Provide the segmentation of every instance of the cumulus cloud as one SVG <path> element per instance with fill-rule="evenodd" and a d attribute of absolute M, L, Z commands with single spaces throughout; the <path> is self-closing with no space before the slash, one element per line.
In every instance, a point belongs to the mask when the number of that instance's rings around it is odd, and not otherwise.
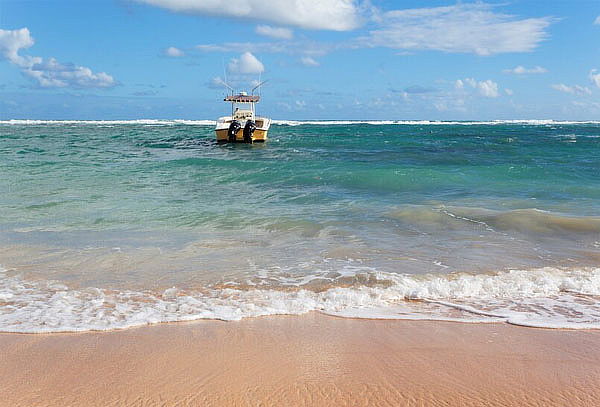
<path fill-rule="evenodd" d="M 18 53 L 23 49 L 31 48 L 35 42 L 27 28 L 13 30 L 6 30 L 0 29 L 0 57 L 19 67 L 24 75 L 36 81 L 39 86 L 48 88 L 52 87 L 99 88 L 113 87 L 117 84 L 113 77 L 103 72 L 95 73 L 89 68 L 69 63 L 61 63 L 52 57 L 46 60 L 41 57 L 21 55 Z"/>
<path fill-rule="evenodd" d="M 486 80 L 481 82 L 477 82 L 476 87 L 479 91 L 481 95 L 491 98 L 495 98 L 499 96 L 498 89 L 498 84 L 490 80 Z"/>
<path fill-rule="evenodd" d="M 165 49 L 164 53 L 166 56 L 173 57 L 180 57 L 185 56 L 185 52 L 178 48 L 172 46 L 166 49 Z"/>
<path fill-rule="evenodd" d="M 136 0 L 137 2 L 165 8 L 174 12 L 191 14 L 220 16 L 262 21 L 308 29 L 343 31 L 354 29 L 360 24 L 360 13 L 361 7 L 356 0 L 279 0 L 275 1 L 263 0 Z"/>
<path fill-rule="evenodd" d="M 491 98 L 495 98 L 499 96 L 499 88 L 497 83 L 490 80 L 478 81 L 472 78 L 468 78 L 455 81 L 455 89 L 460 90 L 467 88 L 471 88 L 477 90 L 479 94 L 485 97 Z"/>
<path fill-rule="evenodd" d="M 303 56 L 305 57 L 301 57 L 300 62 L 305 66 L 312 67 L 316 67 L 320 65 L 320 63 L 311 57 L 309 56 Z"/>
<path fill-rule="evenodd" d="M 23 66 L 37 62 L 41 62 L 41 58 L 22 56 L 18 55 L 20 50 L 29 48 L 34 44 L 34 40 L 31 36 L 29 31 L 26 27 L 21 29 L 13 30 L 6 30 L 0 29 L 0 54 L 3 58 L 16 65 Z"/>
<path fill-rule="evenodd" d="M 589 74 L 589 78 L 596 86 L 600 88 L 600 74 L 597 69 L 592 69 Z"/>
<path fill-rule="evenodd" d="M 259 74 L 264 72 L 264 67 L 263 63 L 256 58 L 251 52 L 246 52 L 241 54 L 239 58 L 232 58 L 228 65 L 228 71 L 232 73 L 241 74 Z"/>
<path fill-rule="evenodd" d="M 291 29 L 280 27 L 274 27 L 267 25 L 258 25 L 255 30 L 257 34 L 278 39 L 292 39 L 293 33 Z"/>
<path fill-rule="evenodd" d="M 101 88 L 111 87 L 117 85 L 113 77 L 103 72 L 95 73 L 89 68 L 75 65 L 70 63 L 64 64 L 59 62 L 53 58 L 49 58 L 48 60 L 33 64 L 22 70 L 24 74 L 38 81 L 39 85 L 43 87 L 56 87 Z"/>
<path fill-rule="evenodd" d="M 510 69 L 506 69 L 502 72 L 506 73 L 519 75 L 530 74 L 539 74 L 546 73 L 547 69 L 540 66 L 536 66 L 532 68 L 526 68 L 523 66 L 519 65 L 514 68 Z"/>
<path fill-rule="evenodd" d="M 525 52 L 534 50 L 547 36 L 545 30 L 552 22 L 551 17 L 519 19 L 511 15 L 495 12 L 492 5 L 481 3 L 471 3 L 443 7 L 397 10 L 387 12 L 380 14 L 380 27 L 369 32 L 368 36 L 360 38 L 357 42 L 357 46 L 376 47 L 386 47 L 405 50 L 436 50 L 446 52 L 473 53 L 480 55 L 487 55 L 511 52 Z"/>
<path fill-rule="evenodd" d="M 577 95 L 591 95 L 592 93 L 590 89 L 589 88 L 578 85 L 569 86 L 564 84 L 555 84 L 551 85 L 552 88 L 561 92 Z"/>
<path fill-rule="evenodd" d="M 600 16 L 599 16 L 595 19 L 594 24 L 596 25 L 600 25 Z"/>

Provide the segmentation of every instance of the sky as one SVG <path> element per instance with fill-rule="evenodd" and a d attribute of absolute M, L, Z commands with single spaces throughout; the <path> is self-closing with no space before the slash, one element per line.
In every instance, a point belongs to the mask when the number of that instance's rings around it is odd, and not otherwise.
<path fill-rule="evenodd" d="M 600 120 L 600 0 L 513 0 L 499 2 L 383 0 L 0 0 L 0 119 L 84 120 L 153 119 L 215 119 L 226 114 L 229 108 L 222 99 L 226 92 L 224 81 L 239 91 L 249 91 L 261 80 L 267 81 L 260 89 L 259 113 L 277 119 L 306 120 L 486 120 L 521 119 Z"/>

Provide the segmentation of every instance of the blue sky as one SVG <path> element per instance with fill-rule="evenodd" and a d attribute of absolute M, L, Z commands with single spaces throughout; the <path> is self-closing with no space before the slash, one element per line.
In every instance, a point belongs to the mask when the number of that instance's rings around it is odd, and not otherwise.
<path fill-rule="evenodd" d="M 141 118 L 190 119 L 213 119 L 227 111 L 220 82 L 226 79 L 238 89 L 250 88 L 260 78 L 269 80 L 262 90 L 261 112 L 278 119 L 402 119 L 449 120 L 532 119 L 600 120 L 600 4 L 597 0 L 484 2 L 351 0 L 0 0 L 0 119 L 132 119 Z"/>

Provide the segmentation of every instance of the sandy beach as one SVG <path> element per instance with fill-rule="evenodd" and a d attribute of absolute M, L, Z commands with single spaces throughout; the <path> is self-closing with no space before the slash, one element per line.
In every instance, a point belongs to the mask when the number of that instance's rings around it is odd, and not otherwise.
<path fill-rule="evenodd" d="M 0 386 L 3 390 L 0 405 L 5 406 L 322 406 L 482 406 L 593 406 L 600 400 L 600 332 L 536 329 L 500 324 L 479 324 L 408 321 L 347 319 L 313 313 L 303 316 L 277 316 L 249 319 L 238 322 L 200 321 L 192 323 L 167 324 L 120 331 L 73 334 L 0 334 Z"/>

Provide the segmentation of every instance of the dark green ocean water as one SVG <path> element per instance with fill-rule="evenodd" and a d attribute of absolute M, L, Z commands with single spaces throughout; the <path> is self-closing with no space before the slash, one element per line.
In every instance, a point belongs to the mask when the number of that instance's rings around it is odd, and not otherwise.
<path fill-rule="evenodd" d="M 508 319 L 508 305 L 492 303 L 508 298 L 522 301 L 559 301 L 586 308 L 584 321 L 555 316 L 547 303 L 543 311 L 532 309 L 524 319 L 542 324 L 600 324 L 596 295 L 600 293 L 600 124 L 556 122 L 413 124 L 320 123 L 272 125 L 268 143 L 251 145 L 217 145 L 212 126 L 197 122 L 0 122 L 0 263 L 6 270 L 0 277 L 0 329 L 20 331 L 106 329 L 160 321 L 214 317 L 226 319 L 274 313 L 298 313 L 313 309 L 356 317 L 377 310 L 377 315 L 466 319 L 493 309 L 499 318 Z M 127 291 L 132 297 L 128 304 L 140 311 L 132 321 L 129 311 L 104 318 L 81 304 L 97 300 L 99 309 Z M 61 318 L 60 305 L 38 308 L 30 302 L 33 294 L 50 304 L 58 291 L 69 304 L 70 314 Z M 391 311 L 411 298 L 424 302 L 419 310 Z M 22 325 L 25 310 L 39 313 L 39 322 Z M 162 305 L 141 311 L 144 296 Z M 179 304 L 170 298 L 187 297 L 203 305 Z M 205 303 L 207 298 L 228 309 L 222 313 Z M 452 311 L 438 309 L 452 301 Z M 55 321 L 40 329 L 45 318 Z M 572 291 L 580 297 L 565 298 Z"/>

